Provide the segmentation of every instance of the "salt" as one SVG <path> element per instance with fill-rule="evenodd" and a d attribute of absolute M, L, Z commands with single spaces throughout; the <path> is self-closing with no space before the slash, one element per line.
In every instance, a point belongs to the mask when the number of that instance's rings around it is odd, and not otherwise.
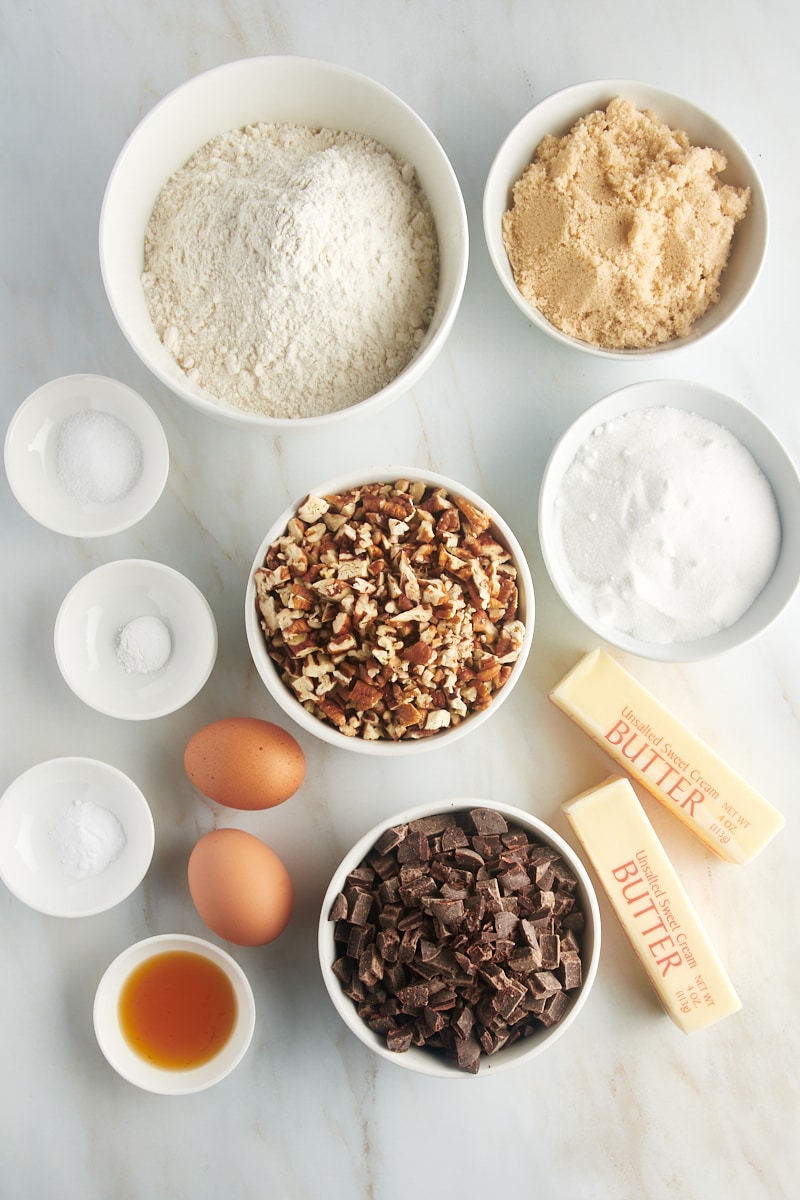
<path fill-rule="evenodd" d="M 143 615 L 130 620 L 119 632 L 116 642 L 116 651 L 118 659 L 125 670 L 130 673 L 149 674 L 162 669 L 169 659 L 172 647 L 171 635 L 167 626 L 161 619 L 153 615 Z"/>
<path fill-rule="evenodd" d="M 113 413 L 93 409 L 76 410 L 62 420 L 57 428 L 55 465 L 59 483 L 70 496 L 82 503 L 116 503 L 129 494 L 140 478 L 143 464 L 143 453 L 140 440 L 132 429 Z"/>
<path fill-rule="evenodd" d="M 632 411 L 597 428 L 580 448 L 564 477 L 555 502 L 556 536 L 572 593 L 578 603 L 600 623 L 642 640 L 662 644 L 700 639 L 730 626 L 746 612 L 766 584 L 777 561 L 781 536 L 780 519 L 773 492 L 751 455 L 728 430 L 697 414 L 667 406 Z"/>
<path fill-rule="evenodd" d="M 49 831 L 50 841 L 54 852 L 65 873 L 74 879 L 83 879 L 99 874 L 118 858 L 128 842 L 122 825 L 113 812 L 88 800 L 75 800 L 51 826 Z"/>

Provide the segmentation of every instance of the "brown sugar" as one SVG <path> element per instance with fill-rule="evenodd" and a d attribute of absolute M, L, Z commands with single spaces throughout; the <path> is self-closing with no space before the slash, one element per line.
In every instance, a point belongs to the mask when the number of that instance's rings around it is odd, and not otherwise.
<path fill-rule="evenodd" d="M 728 260 L 735 226 L 746 214 L 750 190 L 723 183 L 718 178 L 728 162 L 718 149 L 694 147 L 684 133 L 672 130 L 649 111 L 641 111 L 619 96 L 606 107 L 581 118 L 565 137 L 546 136 L 513 191 L 513 205 L 503 216 L 503 240 L 520 293 L 562 332 L 605 349 L 647 348 L 687 335 L 695 321 L 719 299 L 719 280 Z"/>

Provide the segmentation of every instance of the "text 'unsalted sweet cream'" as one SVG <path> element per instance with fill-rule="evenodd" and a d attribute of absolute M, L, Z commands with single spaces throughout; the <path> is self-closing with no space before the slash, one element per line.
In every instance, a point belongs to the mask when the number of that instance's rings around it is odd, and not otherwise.
<path fill-rule="evenodd" d="M 784 817 L 722 760 L 711 747 L 706 744 L 607 653 L 598 649 L 584 657 L 549 694 L 550 699 L 610 754 L 612 758 L 701 839 L 706 846 L 728 862 L 743 864 L 759 853 L 784 824 Z"/>
<path fill-rule="evenodd" d="M 742 1006 L 688 896 L 627 779 L 615 777 L 563 804 L 564 812 L 592 864 L 602 886 L 667 1014 L 686 1033 L 702 1029 L 739 1010 Z"/>

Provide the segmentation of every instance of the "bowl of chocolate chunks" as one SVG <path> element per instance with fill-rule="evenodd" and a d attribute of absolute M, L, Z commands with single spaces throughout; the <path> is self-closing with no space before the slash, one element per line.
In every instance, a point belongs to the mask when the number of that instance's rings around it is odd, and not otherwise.
<path fill-rule="evenodd" d="M 596 975 L 600 950 L 600 917 L 596 895 L 583 865 L 571 847 L 547 824 L 518 807 L 479 799 L 455 799 L 416 807 L 383 821 L 357 841 L 334 872 L 322 904 L 317 935 L 322 975 L 334 1007 L 355 1037 L 381 1058 L 423 1075 L 449 1077 L 485 1075 L 525 1064 L 548 1048 L 572 1026 L 587 1001 Z"/>

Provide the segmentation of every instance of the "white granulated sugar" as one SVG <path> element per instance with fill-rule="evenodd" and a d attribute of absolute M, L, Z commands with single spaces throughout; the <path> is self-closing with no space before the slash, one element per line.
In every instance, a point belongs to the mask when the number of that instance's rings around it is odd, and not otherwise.
<path fill-rule="evenodd" d="M 374 140 L 354 134 L 280 123 L 255 125 L 223 134 L 206 144 L 169 180 L 157 200 L 146 232 L 143 285 L 152 320 L 163 343 L 190 380 L 225 404 L 274 417 L 308 417 L 349 407 L 388 385 L 412 359 L 432 319 L 438 283 L 438 246 L 432 214 L 411 167 Z"/>
<path fill-rule="evenodd" d="M 748 609 L 768 581 L 778 557 L 781 534 L 779 513 L 772 490 L 754 460 L 734 435 L 714 422 L 687 411 L 666 407 L 632 411 L 597 428 L 581 447 L 563 479 L 555 505 L 556 535 L 573 595 L 596 620 L 616 630 L 653 643 L 663 644 L 701 639 L 733 624 Z"/>

